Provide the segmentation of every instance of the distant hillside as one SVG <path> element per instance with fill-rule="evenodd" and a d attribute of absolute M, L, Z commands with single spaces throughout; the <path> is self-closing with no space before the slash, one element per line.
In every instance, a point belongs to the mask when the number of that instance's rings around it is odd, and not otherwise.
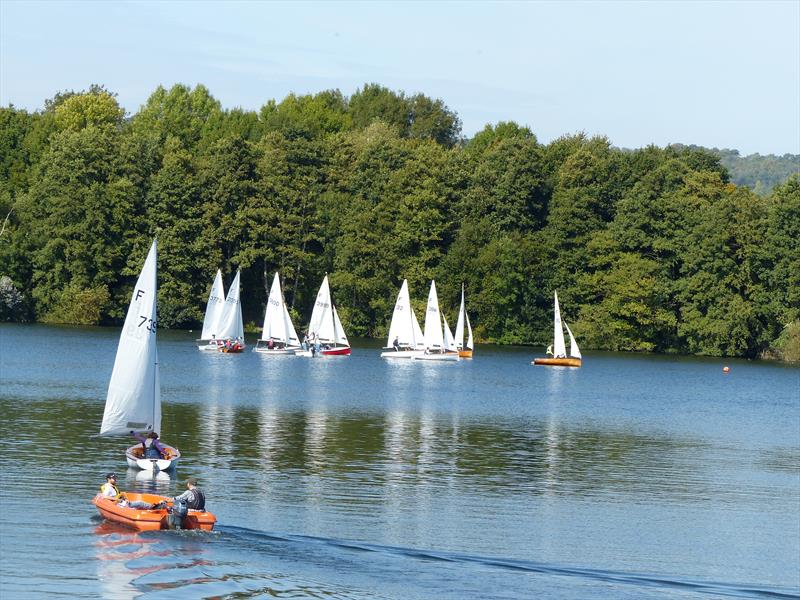
<path fill-rule="evenodd" d="M 787 180 L 792 174 L 800 173 L 800 155 L 786 154 L 782 156 L 754 154 L 742 157 L 738 150 L 710 148 L 689 145 L 689 149 L 704 149 L 720 157 L 720 162 L 730 173 L 731 181 L 738 185 L 748 187 L 760 195 L 766 195 L 776 186 Z M 679 147 L 685 147 L 679 144 L 673 145 Z"/>

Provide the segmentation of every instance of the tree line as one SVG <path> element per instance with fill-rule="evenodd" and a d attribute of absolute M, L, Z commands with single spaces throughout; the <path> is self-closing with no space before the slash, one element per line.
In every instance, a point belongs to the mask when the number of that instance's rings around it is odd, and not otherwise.
<path fill-rule="evenodd" d="M 771 352 L 789 359 L 800 349 L 800 180 L 796 175 L 763 196 L 733 182 L 716 154 L 695 146 L 618 150 L 605 138 L 573 134 L 542 145 L 530 129 L 509 121 L 487 126 L 468 141 L 462 137 L 459 117 L 441 101 L 367 84 L 348 97 L 336 90 L 271 100 L 258 111 L 223 108 L 204 86 L 157 88 L 135 115 L 127 115 L 114 95 L 101 86 L 57 94 L 36 112 L 0 107 L 0 319 L 75 324 L 117 324 L 123 321 L 131 291 L 153 235 L 159 238 L 159 320 L 161 327 L 195 327 L 201 320 L 213 275 L 220 266 L 228 283 L 241 267 L 244 320 L 260 324 L 273 272 L 279 270 L 296 323 L 306 323 L 322 276 L 327 272 L 342 321 L 349 335 L 380 337 L 386 334 L 399 284 L 407 277 L 416 309 L 424 308 L 430 279 L 436 279 L 443 311 L 453 316 L 465 282 L 468 310 L 479 341 L 547 345 L 552 331 L 552 292 L 557 288 L 565 317 L 584 348 L 755 357 Z"/>

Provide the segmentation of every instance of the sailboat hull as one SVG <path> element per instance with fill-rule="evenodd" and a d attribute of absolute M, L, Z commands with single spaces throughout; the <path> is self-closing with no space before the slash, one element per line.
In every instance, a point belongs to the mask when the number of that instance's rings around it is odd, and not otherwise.
<path fill-rule="evenodd" d="M 142 448 L 141 444 L 136 444 L 126 450 L 126 457 L 127 463 L 130 467 L 152 472 L 165 471 L 175 467 L 175 465 L 180 458 L 180 451 L 176 448 L 163 444 L 162 445 L 167 452 L 169 458 L 159 459 L 148 459 L 142 457 Z"/>
<path fill-rule="evenodd" d="M 473 350 L 460 350 L 458 353 L 460 358 L 473 358 Z"/>
<path fill-rule="evenodd" d="M 254 348 L 254 351 L 266 356 L 294 355 L 295 355 L 298 350 L 301 350 L 301 348 L 294 346 L 290 346 L 282 348 L 273 348 L 271 349 L 266 346 L 258 346 Z"/>
<path fill-rule="evenodd" d="M 425 354 L 425 353 L 411 357 L 413 360 L 434 361 L 459 361 L 460 359 L 459 354 L 454 352 L 452 353 L 433 353 Z"/>
<path fill-rule="evenodd" d="M 531 363 L 535 365 L 548 366 L 581 367 L 581 359 L 577 358 L 537 358 Z"/>
<path fill-rule="evenodd" d="M 380 355 L 381 358 L 398 359 L 402 358 L 406 359 L 410 359 L 416 356 L 424 354 L 424 350 L 397 350 L 391 349 L 383 352 Z"/>
<path fill-rule="evenodd" d="M 347 356 L 351 355 L 351 347 L 340 347 L 338 348 L 322 349 L 320 353 L 325 356 Z"/>
<path fill-rule="evenodd" d="M 216 340 L 195 340 L 198 344 L 198 349 L 201 351 L 218 351 L 219 346 Z"/>

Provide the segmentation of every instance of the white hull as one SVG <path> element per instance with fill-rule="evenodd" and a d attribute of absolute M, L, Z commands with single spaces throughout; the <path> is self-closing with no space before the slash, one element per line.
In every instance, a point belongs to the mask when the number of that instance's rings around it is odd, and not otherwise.
<path fill-rule="evenodd" d="M 257 352 L 263 355 L 271 356 L 290 355 L 295 355 L 297 351 L 302 349 L 296 347 L 276 348 L 270 349 L 265 346 L 254 348 L 254 352 Z"/>
<path fill-rule="evenodd" d="M 397 351 L 393 349 L 384 351 L 380 354 L 381 358 L 394 359 L 410 359 L 420 355 L 424 355 L 424 350 L 401 350 Z"/>
<path fill-rule="evenodd" d="M 133 449 L 141 448 L 141 444 L 136 444 L 126 450 L 126 458 L 128 466 L 130 467 L 152 472 L 165 471 L 173 468 L 180 458 L 180 453 L 176 448 L 162 444 L 164 447 L 172 450 L 175 456 L 173 459 L 153 459 L 139 458 L 133 454 Z"/>
<path fill-rule="evenodd" d="M 307 350 L 299 349 L 294 352 L 295 356 L 304 357 L 308 357 L 312 358 L 317 354 L 311 350 Z"/>
<path fill-rule="evenodd" d="M 427 354 L 423 353 L 421 354 L 410 357 L 414 360 L 437 361 L 458 361 L 461 359 L 457 353 L 435 353 Z"/>
<path fill-rule="evenodd" d="M 218 344 L 215 342 L 212 343 L 211 341 L 206 342 L 203 340 L 197 340 L 198 344 L 198 349 L 201 351 L 214 351 L 214 352 L 218 351 Z"/>

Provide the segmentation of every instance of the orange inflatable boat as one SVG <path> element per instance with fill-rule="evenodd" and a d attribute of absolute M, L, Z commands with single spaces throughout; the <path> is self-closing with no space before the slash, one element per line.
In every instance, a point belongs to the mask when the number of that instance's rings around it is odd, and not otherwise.
<path fill-rule="evenodd" d="M 121 506 L 112 498 L 97 494 L 92 501 L 104 519 L 141 531 L 168 529 L 168 512 L 167 508 L 147 510 Z M 203 511 L 190 510 L 184 520 L 183 529 L 191 529 L 212 530 L 217 518 L 211 513 Z M 129 502 L 140 501 L 155 504 L 166 502 L 168 506 L 172 506 L 172 499 L 158 495 L 143 493 L 131 493 L 125 492 L 125 496 Z"/>

